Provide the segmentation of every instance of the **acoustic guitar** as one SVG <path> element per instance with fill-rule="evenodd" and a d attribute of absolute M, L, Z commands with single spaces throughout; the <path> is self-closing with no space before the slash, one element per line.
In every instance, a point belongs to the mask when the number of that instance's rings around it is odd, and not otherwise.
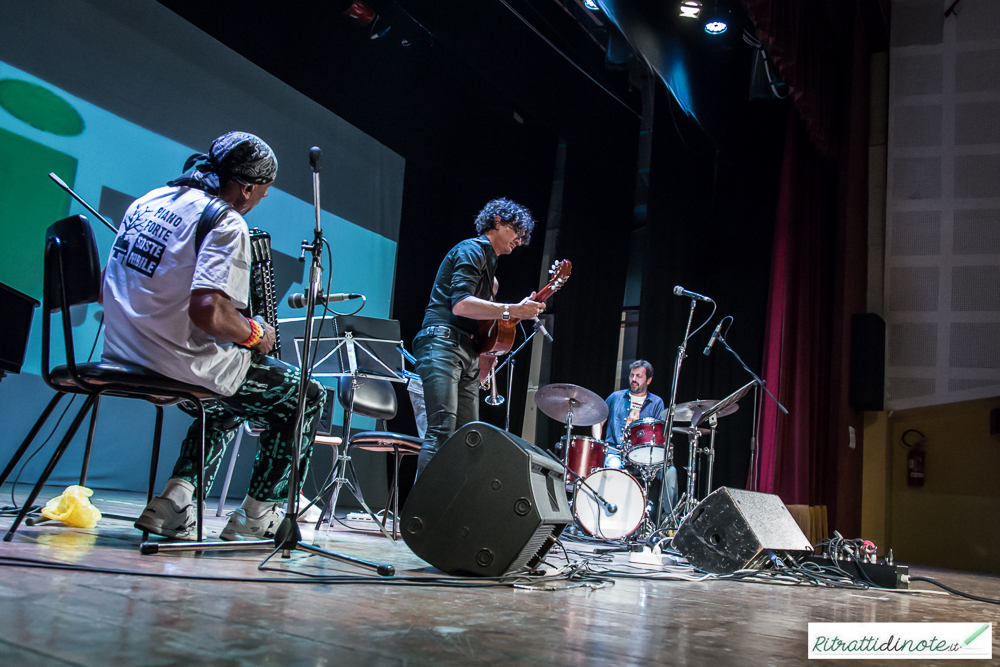
<path fill-rule="evenodd" d="M 477 353 L 486 356 L 498 356 L 508 353 L 513 347 L 518 319 L 512 317 L 505 321 L 501 319 L 480 321 L 479 332 L 476 338 L 477 348 Z M 569 260 L 562 260 L 554 263 L 549 270 L 550 280 L 544 287 L 537 292 L 533 300 L 537 302 L 544 302 L 563 286 L 570 276 L 573 267 Z M 484 366 L 484 362 L 489 362 L 487 369 L 492 366 L 492 360 L 481 359 L 481 371 Z"/>

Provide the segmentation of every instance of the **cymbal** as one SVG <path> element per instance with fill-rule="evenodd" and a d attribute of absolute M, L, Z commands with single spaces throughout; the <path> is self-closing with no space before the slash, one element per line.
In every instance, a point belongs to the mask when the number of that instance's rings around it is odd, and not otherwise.
<path fill-rule="evenodd" d="M 696 400 L 676 405 L 674 413 L 674 422 L 690 422 L 695 412 L 703 413 L 711 407 L 719 402 L 719 400 Z M 734 403 L 718 413 L 718 417 L 728 416 L 738 410 L 738 404 Z"/>
<path fill-rule="evenodd" d="M 601 423 L 607 418 L 609 413 L 607 405 L 601 397 L 593 392 L 577 385 L 561 383 L 562 384 L 550 384 L 540 388 L 536 393 L 534 399 L 537 407 L 546 415 L 558 421 L 565 422 L 568 414 L 572 413 L 572 421 L 574 426 L 589 426 Z"/>
<path fill-rule="evenodd" d="M 676 426 L 672 428 L 672 432 L 678 434 L 691 436 L 696 430 L 699 435 L 706 435 L 710 433 L 709 429 L 698 427 L 697 428 L 691 427 L 680 427 Z"/>

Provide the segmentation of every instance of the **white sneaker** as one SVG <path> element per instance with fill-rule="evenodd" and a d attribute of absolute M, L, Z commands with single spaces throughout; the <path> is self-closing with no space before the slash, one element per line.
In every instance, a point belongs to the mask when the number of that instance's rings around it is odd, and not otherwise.
<path fill-rule="evenodd" d="M 153 498 L 133 525 L 138 529 L 165 537 L 186 540 L 192 540 L 196 539 L 197 514 L 192 502 L 181 509 L 172 499 L 157 496 Z"/>
<path fill-rule="evenodd" d="M 230 515 L 230 519 L 220 535 L 221 539 L 230 541 L 253 540 L 260 540 L 273 537 L 275 532 L 283 517 L 283 513 L 276 502 L 259 517 L 253 518 L 247 515 L 245 508 L 241 507 L 236 510 Z"/>
<path fill-rule="evenodd" d="M 317 504 L 313 504 L 309 509 L 302 513 L 302 508 L 305 508 L 311 501 L 303 495 L 300 494 L 298 502 L 298 508 L 300 512 L 297 518 L 298 523 L 309 524 L 314 524 L 319 520 L 321 512 Z"/>

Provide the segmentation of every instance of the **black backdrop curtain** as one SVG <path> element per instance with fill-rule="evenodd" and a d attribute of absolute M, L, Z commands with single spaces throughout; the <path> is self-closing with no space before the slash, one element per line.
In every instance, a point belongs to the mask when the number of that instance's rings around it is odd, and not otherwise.
<path fill-rule="evenodd" d="M 726 339 L 752 370 L 760 373 L 775 206 L 787 105 L 779 101 L 750 103 L 744 98 L 730 108 L 728 130 L 715 144 L 709 143 L 691 121 L 683 116 L 663 86 L 657 90 L 637 355 L 653 363 L 655 374 L 651 390 L 668 402 L 677 349 L 682 340 L 690 308 L 689 300 L 672 295 L 674 284 L 711 297 L 719 304 L 713 321 L 690 340 L 679 380 L 677 402 L 722 398 L 752 379 L 732 356 L 717 344 L 708 358 L 701 354 L 719 318 L 728 315 L 735 317 Z M 752 432 L 753 394 L 743 399 L 737 412 L 720 420 L 716 448 L 714 485 L 745 486 Z M 681 487 L 686 483 L 687 441 L 675 437 L 675 454 Z M 710 304 L 698 303 L 692 329 L 711 313 Z"/>
<path fill-rule="evenodd" d="M 614 384 L 629 242 L 632 225 L 637 163 L 638 119 L 621 114 L 617 121 L 594 127 L 592 133 L 567 139 L 561 218 L 555 253 L 557 259 L 568 259 L 574 263 L 572 276 L 563 289 L 552 298 L 550 312 L 556 317 L 550 382 L 577 384 L 604 397 L 612 391 Z M 553 445 L 565 431 L 560 423 L 540 414 L 537 443 L 542 447 Z M 575 431 L 589 435 L 589 427 Z"/>

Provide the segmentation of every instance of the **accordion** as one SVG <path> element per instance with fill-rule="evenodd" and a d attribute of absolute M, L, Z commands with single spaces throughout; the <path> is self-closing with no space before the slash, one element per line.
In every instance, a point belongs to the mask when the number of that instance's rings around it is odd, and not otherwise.
<path fill-rule="evenodd" d="M 277 317 L 277 300 L 271 249 L 271 238 L 269 234 L 254 227 L 250 232 L 251 255 L 249 301 L 249 317 L 255 317 L 259 315 L 275 329 L 275 343 L 268 355 L 276 357 L 280 357 L 280 335 Z"/>

